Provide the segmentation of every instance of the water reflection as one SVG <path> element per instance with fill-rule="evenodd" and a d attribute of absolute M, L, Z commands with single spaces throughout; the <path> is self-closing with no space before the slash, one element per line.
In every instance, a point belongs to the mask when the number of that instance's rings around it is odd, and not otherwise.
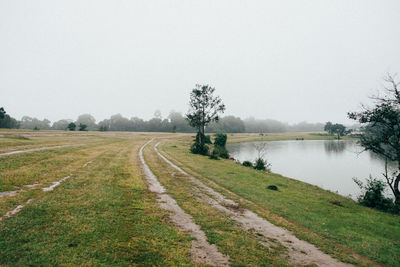
<path fill-rule="evenodd" d="M 363 150 L 355 141 L 337 140 L 316 140 L 314 141 L 278 141 L 268 142 L 267 149 L 264 157 L 268 162 L 272 164 L 272 171 L 290 177 L 307 182 L 338 193 L 348 196 L 356 197 L 361 192 L 351 178 L 355 177 L 363 181 L 371 175 L 380 178 L 384 168 L 385 160 L 375 154 L 368 152 L 359 153 Z M 257 152 L 253 143 L 243 143 L 228 145 L 228 149 L 233 157 L 241 162 L 245 160 L 254 161 L 257 156 Z M 393 166 L 393 162 L 389 165 Z"/>
<path fill-rule="evenodd" d="M 343 153 L 347 146 L 348 142 L 343 142 L 339 140 L 337 141 L 332 141 L 324 142 L 324 147 L 326 152 L 329 153 L 333 153 L 338 154 Z"/>

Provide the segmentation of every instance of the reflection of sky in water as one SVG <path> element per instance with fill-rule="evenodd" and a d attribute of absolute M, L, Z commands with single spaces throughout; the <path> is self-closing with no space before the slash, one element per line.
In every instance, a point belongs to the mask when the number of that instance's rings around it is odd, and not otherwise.
<path fill-rule="evenodd" d="M 363 181 L 371 175 L 375 177 L 381 178 L 384 170 L 384 161 L 375 154 L 368 152 L 359 153 L 363 150 L 355 141 L 319 140 L 313 141 L 279 141 L 267 142 L 267 149 L 265 157 L 272 165 L 272 171 L 276 173 L 310 183 L 332 191 L 336 191 L 343 195 L 352 195 L 353 198 L 358 195 L 360 191 L 358 187 L 351 178 L 356 177 Z M 255 148 L 255 143 L 240 143 L 238 144 L 232 144 L 227 146 L 231 156 L 240 161 L 248 160 L 253 161 L 257 156 L 257 152 Z"/>

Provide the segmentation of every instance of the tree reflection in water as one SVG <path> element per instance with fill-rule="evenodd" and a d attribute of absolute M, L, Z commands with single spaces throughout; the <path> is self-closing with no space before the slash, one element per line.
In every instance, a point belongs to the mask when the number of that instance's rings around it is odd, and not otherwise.
<path fill-rule="evenodd" d="M 335 140 L 335 141 L 324 142 L 324 147 L 327 154 L 332 154 L 332 153 L 336 154 L 340 154 L 344 152 L 348 144 L 348 142 L 344 142 L 339 140 Z"/>

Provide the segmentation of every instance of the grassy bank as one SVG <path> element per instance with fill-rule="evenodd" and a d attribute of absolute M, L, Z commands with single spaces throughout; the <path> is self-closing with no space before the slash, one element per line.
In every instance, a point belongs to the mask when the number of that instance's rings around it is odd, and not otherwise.
<path fill-rule="evenodd" d="M 361 206 L 352 200 L 309 184 L 275 174 L 258 171 L 241 166 L 230 160 L 213 161 L 206 157 L 190 154 L 188 150 L 191 138 L 187 137 L 178 139 L 171 139 L 162 148 L 171 158 L 176 159 L 183 168 L 226 195 L 239 201 L 242 205 L 255 211 L 262 216 L 277 224 L 292 230 L 297 236 L 316 245 L 326 252 L 344 260 L 362 265 L 373 264 L 368 258 L 380 263 L 390 266 L 399 266 L 400 259 L 400 216 L 385 213 Z M 240 140 L 255 140 L 250 137 L 240 136 L 232 136 L 233 142 Z M 278 185 L 279 191 L 266 190 L 267 185 Z M 354 257 L 353 251 L 363 256 L 360 258 Z M 276 141 L 280 136 L 272 137 Z M 293 137 L 285 135 L 286 139 Z M 224 187 L 233 193 L 227 192 Z M 251 200 L 250 203 L 243 199 Z"/>

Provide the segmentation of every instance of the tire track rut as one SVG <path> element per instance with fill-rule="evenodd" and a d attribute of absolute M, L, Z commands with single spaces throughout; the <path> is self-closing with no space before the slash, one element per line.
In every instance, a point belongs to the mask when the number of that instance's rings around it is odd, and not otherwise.
<path fill-rule="evenodd" d="M 191 241 L 191 253 L 193 262 L 217 266 L 229 266 L 229 257 L 220 253 L 215 245 L 208 242 L 205 234 L 195 222 L 192 217 L 181 208 L 172 197 L 167 194 L 164 187 L 159 182 L 156 176 L 151 171 L 144 159 L 143 154 L 143 150 L 153 139 L 143 145 L 139 151 L 139 155 L 145 176 L 149 184 L 149 190 L 157 195 L 157 201 L 161 208 L 170 212 L 169 216 L 174 225 L 184 232 L 187 232 L 196 239 Z"/>
<path fill-rule="evenodd" d="M 298 239 L 294 234 L 287 230 L 273 224 L 249 210 L 241 207 L 234 201 L 227 198 L 206 185 L 195 177 L 189 174 L 173 163 L 160 153 L 157 148 L 159 144 L 158 142 L 154 147 L 155 152 L 168 164 L 189 179 L 194 184 L 199 188 L 195 189 L 201 199 L 216 209 L 229 216 L 234 220 L 245 230 L 257 235 L 257 237 L 263 237 L 260 243 L 267 246 L 273 246 L 270 241 L 271 239 L 277 241 L 282 245 L 287 248 L 287 255 L 283 255 L 288 262 L 296 266 L 301 266 L 315 264 L 319 266 L 354 266 L 350 264 L 341 262 L 338 260 L 323 252 L 313 245 L 305 241 Z"/>

